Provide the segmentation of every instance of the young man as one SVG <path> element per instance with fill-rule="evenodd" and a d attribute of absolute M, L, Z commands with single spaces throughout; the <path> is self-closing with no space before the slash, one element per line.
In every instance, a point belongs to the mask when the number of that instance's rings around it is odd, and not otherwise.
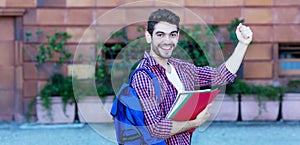
<path fill-rule="evenodd" d="M 189 91 L 194 90 L 194 86 L 201 86 L 224 85 L 233 81 L 236 76 L 235 73 L 237 72 L 245 54 L 248 46 L 252 39 L 252 33 L 249 27 L 240 24 L 237 29 L 236 32 L 239 42 L 230 58 L 224 63 L 217 68 L 213 68 L 208 66 L 204 67 L 197 67 L 194 65 L 171 57 L 174 50 L 176 48 L 179 37 L 179 23 L 180 19 L 177 15 L 170 11 L 165 9 L 159 9 L 151 14 L 149 18 L 147 30 L 145 33 L 146 40 L 150 45 L 150 52 L 145 52 L 143 59 L 138 66 L 138 68 L 143 67 L 151 71 L 156 77 L 159 80 L 161 88 L 161 99 L 158 101 L 153 88 L 152 80 L 146 72 L 140 71 L 133 76 L 132 86 L 136 91 L 144 108 L 145 122 L 152 136 L 166 139 L 167 144 L 176 145 L 190 144 L 191 136 L 189 130 L 200 126 L 209 118 L 208 107 L 199 114 L 195 120 L 185 121 L 175 121 L 165 118 L 175 100 L 177 93 L 184 90 Z"/>

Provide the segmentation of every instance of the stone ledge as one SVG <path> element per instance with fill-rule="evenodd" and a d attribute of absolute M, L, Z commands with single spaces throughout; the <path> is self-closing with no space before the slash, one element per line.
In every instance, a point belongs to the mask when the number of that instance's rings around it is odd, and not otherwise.
<path fill-rule="evenodd" d="M 23 16 L 25 14 L 26 10 L 24 9 L 0 9 L 0 16 Z"/>

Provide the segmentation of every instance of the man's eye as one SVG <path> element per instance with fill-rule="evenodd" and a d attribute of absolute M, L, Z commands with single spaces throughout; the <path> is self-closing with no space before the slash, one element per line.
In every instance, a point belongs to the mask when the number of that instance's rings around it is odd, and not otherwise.
<path fill-rule="evenodd" d="M 157 37 L 163 37 L 163 34 L 156 34 Z"/>
<path fill-rule="evenodd" d="M 177 37 L 177 33 L 173 33 L 169 35 L 172 37 Z"/>

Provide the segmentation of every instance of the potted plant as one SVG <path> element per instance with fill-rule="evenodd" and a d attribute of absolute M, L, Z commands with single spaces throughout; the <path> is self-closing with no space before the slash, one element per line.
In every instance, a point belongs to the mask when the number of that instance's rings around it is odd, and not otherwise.
<path fill-rule="evenodd" d="M 273 120 L 273 121 L 277 120 L 279 112 L 280 100 L 280 98 L 284 92 L 284 89 L 281 87 L 276 87 L 269 85 L 265 86 L 257 85 L 250 85 L 246 83 L 243 83 L 244 87 L 244 91 L 240 92 L 241 98 L 241 103 L 240 101 L 241 109 L 241 119 L 245 121 L 262 120 Z"/>
<path fill-rule="evenodd" d="M 37 114 L 38 122 L 41 123 L 71 123 L 74 121 L 75 115 L 75 103 L 74 95 L 72 87 L 72 78 L 70 77 L 66 77 L 61 74 L 58 73 L 51 76 L 42 90 L 36 100 Z"/>
<path fill-rule="evenodd" d="M 300 79 L 294 79 L 289 81 L 286 88 L 286 92 L 284 96 L 283 95 L 282 104 L 282 116 L 283 120 L 300 120 L 300 110 L 298 109 L 300 105 Z"/>
<path fill-rule="evenodd" d="M 49 76 L 45 86 L 40 90 L 40 95 L 33 98 L 29 105 L 29 113 L 33 108 L 34 104 L 36 103 L 37 118 L 39 123 L 70 123 L 74 121 L 75 111 L 75 104 L 72 104 L 74 102 L 74 97 L 72 89 L 72 78 L 68 77 L 64 77 L 62 73 L 62 66 L 67 63 L 69 59 L 74 55 L 66 50 L 65 44 L 67 40 L 71 38 L 71 35 L 65 32 L 55 31 L 54 36 L 46 35 L 47 43 L 41 42 L 38 47 L 38 51 L 36 55 L 32 60 L 36 63 L 38 74 L 43 71 L 45 73 Z M 43 37 L 43 32 L 39 29 L 36 33 L 39 37 Z M 28 41 L 31 37 L 31 32 L 27 32 L 26 35 Z M 71 115 L 65 114 L 70 111 L 72 113 Z M 35 44 L 30 47 L 36 48 Z M 64 114 L 63 117 L 59 115 Z M 29 118 L 27 114 L 27 119 Z M 73 105 L 69 106 L 71 104 Z"/>

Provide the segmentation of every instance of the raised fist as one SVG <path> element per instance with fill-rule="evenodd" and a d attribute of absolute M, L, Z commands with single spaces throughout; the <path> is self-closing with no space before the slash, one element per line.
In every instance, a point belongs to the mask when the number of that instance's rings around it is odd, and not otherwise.
<path fill-rule="evenodd" d="M 239 41 L 240 42 L 244 44 L 249 45 L 252 40 L 253 33 L 252 33 L 251 29 L 247 26 L 244 25 L 240 23 L 237 28 L 236 30 L 236 34 Z"/>

